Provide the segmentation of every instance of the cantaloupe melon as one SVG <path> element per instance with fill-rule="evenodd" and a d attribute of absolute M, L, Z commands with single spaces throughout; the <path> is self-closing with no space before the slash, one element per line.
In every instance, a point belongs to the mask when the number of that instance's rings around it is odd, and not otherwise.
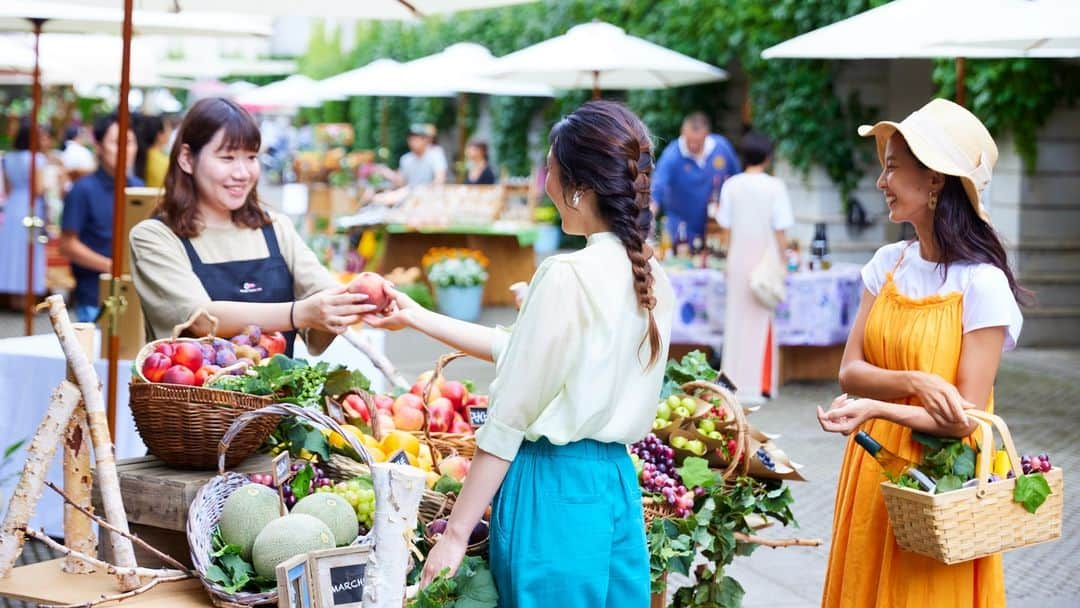
<path fill-rule="evenodd" d="M 225 501 L 219 521 L 219 526 L 222 538 L 226 543 L 241 546 L 242 557 L 247 560 L 251 559 L 252 546 L 259 532 L 270 522 L 280 517 L 280 499 L 275 491 L 264 485 L 251 483 L 236 490 Z"/>
<path fill-rule="evenodd" d="M 327 525 L 333 533 L 338 546 L 348 545 L 355 540 L 359 532 L 359 525 L 357 516 L 355 511 L 345 499 L 332 493 L 321 492 L 307 496 L 299 501 L 292 509 L 290 513 L 312 515 Z"/>
<path fill-rule="evenodd" d="M 276 579 L 276 566 L 280 563 L 302 553 L 335 547 L 335 540 L 332 532 L 322 521 L 308 514 L 290 514 L 268 523 L 255 539 L 252 552 L 252 560 L 256 573 L 269 578 Z"/>

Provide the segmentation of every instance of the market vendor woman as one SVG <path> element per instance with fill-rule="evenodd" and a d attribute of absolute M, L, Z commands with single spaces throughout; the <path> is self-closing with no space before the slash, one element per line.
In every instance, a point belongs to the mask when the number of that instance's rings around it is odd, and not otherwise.
<path fill-rule="evenodd" d="M 260 203 L 255 189 L 261 169 L 256 154 L 260 147 L 260 132 L 253 118 L 242 108 L 227 99 L 210 98 L 199 101 L 189 110 L 178 130 L 165 180 L 165 192 L 153 218 L 139 223 L 130 231 L 133 277 L 147 320 L 148 341 L 169 336 L 172 329 L 201 307 L 219 319 L 218 335 L 226 337 L 240 333 L 249 323 L 286 334 L 290 356 L 296 334 L 301 333 L 309 352 L 321 353 L 333 339 L 374 307 L 363 303 L 367 296 L 350 293 L 333 278 L 304 243 L 287 217 L 268 211 Z M 209 323 L 201 318 L 191 331 L 198 336 L 210 332 Z"/>
<path fill-rule="evenodd" d="M 477 452 L 444 534 L 428 555 L 421 584 L 426 584 L 444 568 L 458 569 L 472 530 L 492 500 L 491 563 L 501 607 L 530 608 L 557 604 L 562 608 L 638 608 L 650 605 L 650 572 L 639 487 L 626 445 L 642 439 L 650 430 L 663 377 L 674 307 L 673 288 L 645 242 L 639 219 L 648 212 L 651 144 L 643 123 L 621 104 L 600 101 L 587 103 L 555 125 L 551 132 L 546 191 L 558 208 L 565 232 L 588 237 L 585 249 L 547 258 L 536 272 L 513 329 L 490 328 L 451 319 L 423 309 L 403 294 L 392 292 L 399 310 L 385 317 L 368 318 L 371 325 L 392 329 L 411 327 L 496 365 L 488 422 L 477 432 Z"/>

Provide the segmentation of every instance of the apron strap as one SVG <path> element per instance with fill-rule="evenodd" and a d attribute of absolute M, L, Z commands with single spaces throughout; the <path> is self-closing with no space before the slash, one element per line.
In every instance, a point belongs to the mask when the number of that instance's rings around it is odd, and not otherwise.
<path fill-rule="evenodd" d="M 278 240 L 274 231 L 273 222 L 263 225 L 261 230 L 268 249 L 268 257 L 272 258 L 277 257 L 282 257 L 279 246 Z"/>

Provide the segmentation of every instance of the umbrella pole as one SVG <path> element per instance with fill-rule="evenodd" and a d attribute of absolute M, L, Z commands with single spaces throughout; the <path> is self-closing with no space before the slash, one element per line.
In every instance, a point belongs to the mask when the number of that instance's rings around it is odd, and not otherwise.
<path fill-rule="evenodd" d="M 32 334 L 35 302 L 34 285 L 34 270 L 35 244 L 37 240 L 36 231 L 42 221 L 36 214 L 37 156 L 40 145 L 38 126 L 38 119 L 41 103 L 40 60 L 40 36 L 45 19 L 30 19 L 33 27 L 34 39 L 34 53 L 35 59 L 32 83 L 32 103 L 30 119 L 30 153 L 29 178 L 30 182 L 28 215 L 24 221 L 27 232 L 27 284 L 24 302 L 24 333 L 27 337 Z"/>
<path fill-rule="evenodd" d="M 601 99 L 601 93 L 599 85 L 599 71 L 594 69 L 593 75 L 592 99 L 597 100 Z"/>
<path fill-rule="evenodd" d="M 108 347 L 107 421 L 111 438 L 116 436 L 116 404 L 119 346 L 118 324 L 121 305 L 119 291 L 121 276 L 121 262 L 124 251 L 124 206 L 127 181 L 127 155 L 129 124 L 129 106 L 131 49 L 133 0 L 124 0 L 124 18 L 122 34 L 123 46 L 122 65 L 117 115 L 118 141 L 116 165 L 114 172 L 114 216 L 113 220 L 110 293 L 106 302 Z"/>
<path fill-rule="evenodd" d="M 467 107 L 467 94 L 463 92 L 458 94 L 457 103 L 457 122 L 458 142 L 456 159 L 458 167 L 464 167 L 467 130 L 466 129 Z M 463 168 L 460 176 L 460 183 L 464 183 L 468 172 L 467 168 Z"/>
<path fill-rule="evenodd" d="M 966 75 L 966 60 L 962 57 L 957 57 L 955 60 L 955 68 L 956 72 L 955 76 L 956 80 L 956 103 L 962 106 L 965 106 L 965 99 L 966 87 L 965 83 Z"/>

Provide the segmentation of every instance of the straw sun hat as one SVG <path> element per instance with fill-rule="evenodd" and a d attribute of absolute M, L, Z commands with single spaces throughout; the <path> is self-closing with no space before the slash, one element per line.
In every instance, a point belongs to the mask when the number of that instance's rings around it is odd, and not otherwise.
<path fill-rule="evenodd" d="M 960 105 L 944 99 L 934 99 L 899 122 L 885 121 L 859 127 L 858 132 L 862 137 L 875 136 L 879 160 L 884 167 L 886 141 L 898 130 L 905 139 L 913 155 L 927 167 L 940 173 L 959 177 L 969 198 L 979 215 L 985 220 L 990 220 L 980 197 L 991 181 L 993 168 L 998 158 L 998 149 L 989 132 L 977 117 Z"/>

